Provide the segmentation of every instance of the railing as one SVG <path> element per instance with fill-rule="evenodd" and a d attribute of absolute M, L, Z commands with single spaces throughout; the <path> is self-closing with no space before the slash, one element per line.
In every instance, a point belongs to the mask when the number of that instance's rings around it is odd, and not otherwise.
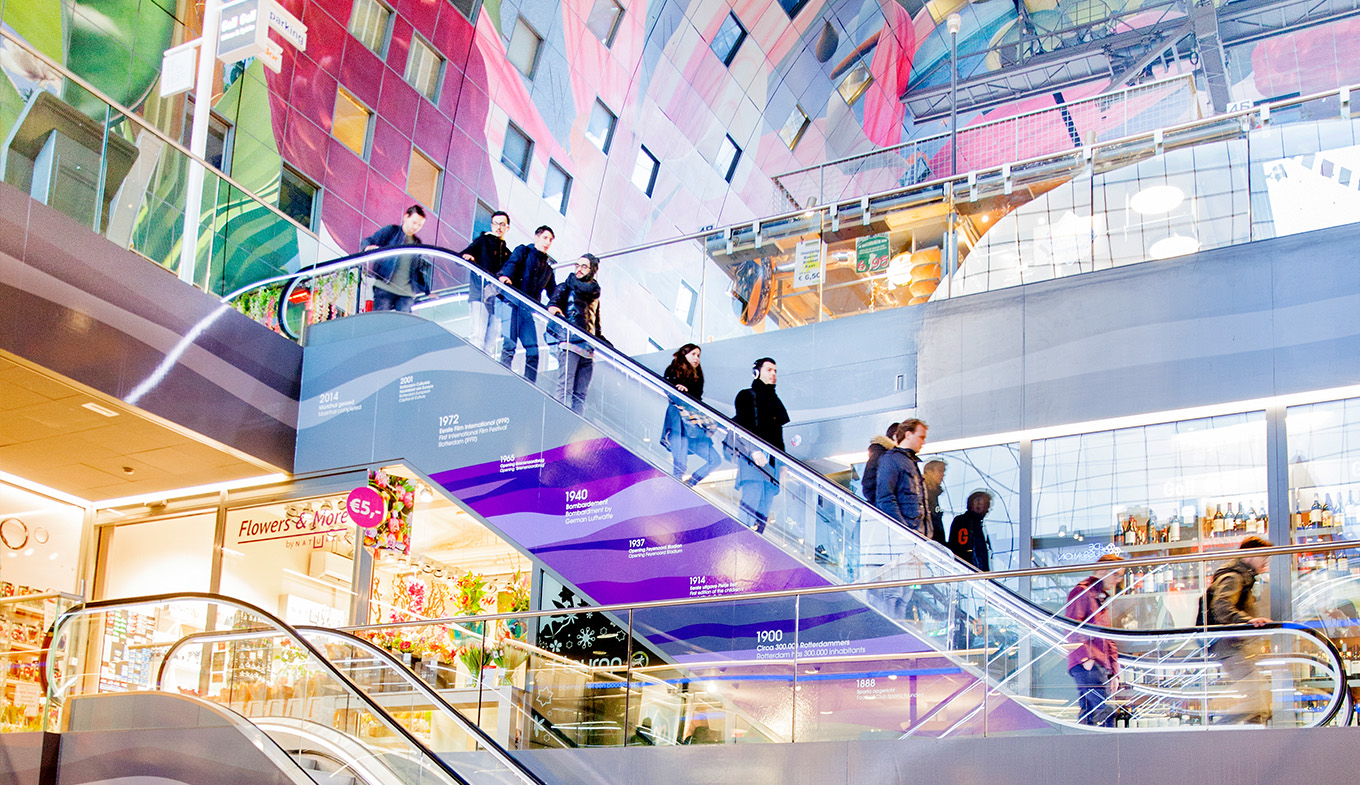
<path fill-rule="evenodd" d="M 177 273 L 181 272 L 186 186 L 191 168 L 200 167 L 204 174 L 200 227 L 195 243 L 193 285 L 219 295 L 278 273 L 313 265 L 323 255 L 321 238 L 277 207 L 284 167 L 276 152 L 263 148 L 249 151 L 247 141 L 240 140 L 238 161 L 251 159 L 257 192 L 194 155 L 154 121 L 124 106 L 62 64 L 35 49 L 9 29 L 0 26 L 0 41 L 60 78 L 60 90 L 33 89 L 26 98 L 0 90 L 0 117 L 16 117 L 12 125 L 0 126 L 0 135 L 10 142 L 0 153 L 0 178 L 79 221 L 108 240 Z M 184 101 L 183 97 L 160 103 L 148 98 L 148 105 L 168 113 Z M 272 155 L 279 163 L 260 175 L 260 161 Z M 159 124 L 171 128 L 176 124 L 161 116 Z M 237 79 L 255 79 L 248 71 Z"/>
<path fill-rule="evenodd" d="M 957 131 L 958 167 L 950 166 L 950 133 L 940 133 L 806 167 L 773 176 L 780 198 L 770 212 L 780 213 L 905 187 L 954 172 L 978 171 L 1016 161 L 1031 159 L 1201 119 L 1201 107 L 1191 73 L 962 127 Z"/>
<path fill-rule="evenodd" d="M 737 597 L 687 599 L 371 625 L 349 629 L 353 634 L 390 640 L 434 627 L 512 624 L 539 631 L 585 613 L 612 620 L 598 634 L 628 636 L 630 656 L 614 663 L 572 659 L 526 644 L 510 673 L 498 675 L 529 691 L 527 697 L 558 729 L 567 728 L 578 746 L 819 741 L 874 738 L 1002 735 L 1033 730 L 1112 732 L 1090 721 L 1110 716 L 1119 729 L 1200 729 L 1227 726 L 1299 727 L 1352 722 L 1353 709 L 1346 668 L 1355 668 L 1322 633 L 1301 624 L 1136 631 L 1102 628 L 1045 613 L 1005 593 L 973 586 L 1033 577 L 1090 573 L 1092 564 L 1062 568 L 876 582 L 851 593 L 840 587 L 763 592 Z M 869 637 L 824 641 L 807 633 L 846 597 L 899 600 L 898 624 L 909 634 L 887 640 Z M 1068 653 L 1085 638 L 1115 642 L 1122 686 L 1099 702 L 1099 716 L 1082 721 L 1077 687 L 1068 671 Z M 1186 570 L 1188 565 L 1205 576 L 1221 554 L 1174 559 L 1138 559 L 1117 566 Z M 658 656 L 655 636 L 682 627 L 691 631 L 683 656 Z M 466 661 L 491 662 L 502 642 L 487 635 Z M 1128 584 L 1110 595 L 1104 610 L 1115 611 L 1137 600 Z M 1265 548 L 1258 553 L 1285 556 L 1303 548 Z M 530 745 L 540 743 L 537 731 L 526 736 Z"/>
<path fill-rule="evenodd" d="M 109 695 L 146 692 L 179 695 L 212 703 L 241 715 L 265 731 L 284 749 L 297 755 L 350 750 L 356 760 L 348 761 L 367 782 L 439 783 L 464 785 L 516 782 L 525 785 L 542 785 L 542 781 L 500 750 L 470 724 L 451 716 L 436 724 L 423 716 L 432 706 L 421 692 L 374 694 L 358 686 L 342 672 L 346 662 L 335 663 L 306 637 L 265 611 L 228 598 L 198 593 L 99 601 L 64 612 L 53 632 L 53 644 L 47 663 L 49 730 L 65 730 L 79 712 L 78 705 Z"/>

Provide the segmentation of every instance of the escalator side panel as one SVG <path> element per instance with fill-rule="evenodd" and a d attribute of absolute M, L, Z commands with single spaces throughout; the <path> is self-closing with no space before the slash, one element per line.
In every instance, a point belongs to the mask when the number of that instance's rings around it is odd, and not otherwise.
<path fill-rule="evenodd" d="M 315 325 L 304 361 L 297 464 L 301 472 L 398 459 L 414 466 L 481 517 L 496 533 L 536 558 L 597 603 L 622 603 L 829 585 L 828 576 L 745 527 L 538 390 L 434 323 L 406 315 L 383 313 Z M 711 608 L 655 609 L 637 622 L 640 635 L 674 662 L 789 660 L 795 654 L 811 657 L 902 654 L 939 648 L 892 621 L 892 598 L 849 592 L 806 599 L 802 613 L 742 601 L 718 619 Z M 903 668 L 950 691 L 961 669 L 946 660 L 937 668 Z M 855 674 L 822 686 L 857 700 Z M 661 423 L 663 410 L 627 413 Z M 1028 714 L 1009 730 L 1031 729 L 1035 718 Z M 768 639 L 776 629 L 786 634 L 782 648 Z"/>

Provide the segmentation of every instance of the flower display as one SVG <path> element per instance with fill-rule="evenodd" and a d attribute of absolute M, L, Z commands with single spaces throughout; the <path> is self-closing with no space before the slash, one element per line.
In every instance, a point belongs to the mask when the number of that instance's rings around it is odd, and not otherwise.
<path fill-rule="evenodd" d="M 416 488 L 412 480 L 388 474 L 380 470 L 369 470 L 369 486 L 385 498 L 386 514 L 378 527 L 364 530 L 364 545 L 371 548 L 393 551 L 408 556 L 410 552 L 410 537 L 411 515 L 414 509 Z"/>

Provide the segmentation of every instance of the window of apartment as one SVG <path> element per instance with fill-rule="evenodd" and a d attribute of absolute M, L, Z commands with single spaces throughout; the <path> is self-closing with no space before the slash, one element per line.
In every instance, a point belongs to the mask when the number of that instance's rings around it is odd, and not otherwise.
<path fill-rule="evenodd" d="M 730 65 L 747 35 L 746 30 L 733 12 L 730 12 L 710 44 L 710 48 L 726 67 Z"/>
<path fill-rule="evenodd" d="M 282 168 L 278 207 L 282 212 L 291 217 L 303 226 L 311 229 L 315 228 L 315 218 L 319 213 L 317 206 L 320 188 L 292 167 L 285 163 Z"/>
<path fill-rule="evenodd" d="M 348 31 L 369 49 L 381 57 L 385 56 L 390 37 L 394 15 L 391 10 L 376 0 L 354 0 Z"/>
<path fill-rule="evenodd" d="M 522 180 L 527 180 L 529 166 L 533 144 L 533 140 L 511 122 L 507 127 L 506 136 L 500 161 Z"/>
<path fill-rule="evenodd" d="M 597 99 L 593 107 L 588 127 L 585 136 L 602 151 L 607 154 L 610 148 L 617 121 L 617 117 L 610 109 Z"/>
<path fill-rule="evenodd" d="M 693 325 L 697 301 L 697 291 L 682 279 L 680 284 L 674 309 L 674 314 L 688 325 Z"/>
<path fill-rule="evenodd" d="M 469 21 L 475 25 L 482 4 L 482 0 L 450 0 L 450 4 Z"/>
<path fill-rule="evenodd" d="M 361 157 L 367 158 L 372 132 L 372 112 L 368 109 L 344 88 L 340 88 L 337 93 L 333 118 L 332 135 Z"/>
<path fill-rule="evenodd" d="M 779 135 L 791 151 L 794 149 L 810 124 L 810 119 L 801 106 L 795 105 L 784 125 L 779 131 Z"/>
<path fill-rule="evenodd" d="M 566 215 L 572 182 L 572 177 L 559 165 L 554 161 L 550 160 L 545 181 L 543 196 L 559 212 Z"/>
<path fill-rule="evenodd" d="M 636 160 L 632 178 L 632 182 L 648 196 L 652 195 L 659 170 L 659 160 L 643 145 Z"/>
<path fill-rule="evenodd" d="M 778 0 L 779 4 L 791 20 L 795 17 L 798 13 L 806 4 L 808 0 Z"/>
<path fill-rule="evenodd" d="M 410 156 L 407 183 L 407 193 L 418 201 L 433 211 L 437 211 L 437 203 L 442 171 L 432 160 L 413 147 Z"/>
<path fill-rule="evenodd" d="M 616 0 L 596 0 L 586 22 L 587 28 L 608 47 L 612 46 L 615 37 L 619 28 L 624 9 Z"/>
<path fill-rule="evenodd" d="M 234 127 L 224 119 L 215 113 L 210 113 L 204 160 L 226 174 L 230 174 L 231 161 L 230 157 Z M 180 142 L 186 147 L 191 147 L 192 120 L 194 112 L 194 102 L 192 97 L 186 97 L 183 127 Z"/>
<path fill-rule="evenodd" d="M 847 105 L 853 106 L 873 82 L 873 78 L 869 70 L 861 59 L 843 78 L 837 88 Z"/>
<path fill-rule="evenodd" d="M 444 60 L 433 48 L 418 37 L 413 35 L 403 78 L 429 100 L 437 102 L 440 87 L 444 70 Z"/>
<path fill-rule="evenodd" d="M 478 199 L 475 204 L 471 238 L 475 239 L 484 233 L 490 231 L 492 218 L 493 208 Z"/>
<path fill-rule="evenodd" d="M 725 135 L 718 155 L 714 163 L 716 171 L 721 174 L 726 182 L 731 182 L 735 172 L 742 153 L 741 149 L 735 142 L 730 135 Z"/>
<path fill-rule="evenodd" d="M 515 23 L 507 49 L 507 57 L 527 78 L 533 78 L 538 62 L 542 42 L 542 38 L 520 16 Z"/>

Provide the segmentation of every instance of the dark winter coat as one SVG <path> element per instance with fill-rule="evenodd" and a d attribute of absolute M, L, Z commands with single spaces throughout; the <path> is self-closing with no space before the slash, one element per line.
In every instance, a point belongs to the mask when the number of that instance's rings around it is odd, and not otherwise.
<path fill-rule="evenodd" d="M 553 292 L 556 288 L 556 281 L 554 271 L 546 253 L 538 250 L 533 244 L 523 244 L 513 251 L 499 272 L 500 277 L 509 278 L 512 286 L 534 302 L 541 302 L 542 297 Z"/>
<path fill-rule="evenodd" d="M 412 236 L 408 242 L 405 234 L 400 225 L 389 225 L 378 230 L 360 241 L 360 249 L 366 248 L 371 245 L 382 249 L 422 243 L 418 236 Z M 429 294 L 432 286 L 432 267 L 428 260 L 413 255 L 410 260 L 410 289 L 418 294 Z M 401 259 L 397 256 L 390 256 L 372 264 L 372 274 L 383 281 L 390 283 Z"/>
<path fill-rule="evenodd" d="M 919 468 L 919 458 L 914 451 L 899 446 L 884 453 L 878 464 L 876 496 L 876 507 L 909 529 L 929 539 L 928 513 L 926 507 L 924 480 Z"/>
<path fill-rule="evenodd" d="M 600 309 L 601 287 L 596 279 L 581 280 L 573 273 L 557 286 L 549 300 L 549 306 L 553 306 L 562 311 L 562 318 L 577 329 L 597 338 L 603 339 Z M 585 343 L 582 339 L 574 338 L 572 343 Z"/>
<path fill-rule="evenodd" d="M 896 446 L 890 438 L 880 435 L 876 435 L 871 440 L 868 450 L 868 456 L 861 481 L 862 497 L 871 504 L 876 505 L 877 501 L 877 475 L 879 463 L 882 455 Z"/>
<path fill-rule="evenodd" d="M 784 447 L 783 428 L 790 418 L 773 385 L 768 385 L 756 378 L 750 388 L 740 390 L 735 399 L 735 423 L 773 447 L 782 451 Z M 750 455 L 742 455 L 736 460 L 738 472 L 737 486 L 752 482 L 778 483 L 779 472 L 777 461 L 772 455 L 765 466 L 759 466 Z"/>
<path fill-rule="evenodd" d="M 492 277 L 497 276 L 509 259 L 510 251 L 503 239 L 489 232 L 484 232 L 459 254 L 473 257 L 473 263 L 482 271 Z M 470 298 L 477 299 L 483 294 L 483 279 L 473 275 L 470 284 Z M 485 287 L 490 291 L 496 287 Z"/>

